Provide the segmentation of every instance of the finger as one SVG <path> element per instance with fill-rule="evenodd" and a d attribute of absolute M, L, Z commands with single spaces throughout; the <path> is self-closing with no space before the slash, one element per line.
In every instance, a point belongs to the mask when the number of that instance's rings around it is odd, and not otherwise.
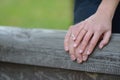
<path fill-rule="evenodd" d="M 90 55 L 94 49 L 99 40 L 99 39 L 101 35 L 102 34 L 96 33 L 95 32 L 88 46 L 87 50 L 84 54 Z"/>
<path fill-rule="evenodd" d="M 75 48 L 75 55 L 77 59 L 77 63 L 82 63 L 82 54 L 79 53 L 79 46 Z"/>
<path fill-rule="evenodd" d="M 87 61 L 88 57 L 88 55 L 86 54 L 88 46 L 87 47 L 84 51 L 82 55 L 82 59 L 83 61 Z"/>
<path fill-rule="evenodd" d="M 72 38 L 74 41 L 78 38 L 77 37 L 81 30 L 84 24 L 85 23 L 81 22 L 73 26 L 72 33 Z"/>
<path fill-rule="evenodd" d="M 75 54 L 75 50 L 73 46 L 73 42 L 74 43 L 72 39 L 73 38 L 70 38 L 70 41 L 69 45 L 70 43 L 69 48 L 69 52 L 71 60 L 73 60 L 73 62 L 76 58 Z"/>
<path fill-rule="evenodd" d="M 111 35 L 111 31 L 107 32 L 106 32 L 103 37 L 103 40 L 100 42 L 99 47 L 101 49 L 106 45 L 107 45 L 110 39 Z"/>
<path fill-rule="evenodd" d="M 82 63 L 83 62 L 82 55 L 81 56 L 78 52 L 76 55 L 78 56 L 77 59 L 77 63 Z"/>
<path fill-rule="evenodd" d="M 84 36 L 87 32 L 86 30 L 82 29 L 82 30 L 79 34 L 79 35 L 76 40 L 74 44 L 74 47 L 77 47 L 80 43 Z M 81 52 L 82 52 L 82 51 L 81 50 Z"/>
<path fill-rule="evenodd" d="M 88 57 L 88 55 L 83 55 L 82 57 L 83 61 L 87 61 Z"/>
<path fill-rule="evenodd" d="M 93 34 L 90 30 L 89 32 L 87 32 L 81 43 L 80 47 L 79 51 L 80 50 L 79 52 L 84 51 L 90 40 Z M 78 42 L 77 44 L 79 44 Z"/>
<path fill-rule="evenodd" d="M 72 26 L 71 26 L 68 31 L 65 37 L 64 42 L 64 47 L 65 51 L 69 51 L 69 38 L 70 40 Z"/>

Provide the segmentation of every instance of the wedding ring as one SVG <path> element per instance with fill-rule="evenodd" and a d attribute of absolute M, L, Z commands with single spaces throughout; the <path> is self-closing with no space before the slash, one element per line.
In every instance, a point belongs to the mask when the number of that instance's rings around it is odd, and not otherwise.
<path fill-rule="evenodd" d="M 75 37 L 73 33 L 71 33 L 71 36 L 74 41 Z"/>

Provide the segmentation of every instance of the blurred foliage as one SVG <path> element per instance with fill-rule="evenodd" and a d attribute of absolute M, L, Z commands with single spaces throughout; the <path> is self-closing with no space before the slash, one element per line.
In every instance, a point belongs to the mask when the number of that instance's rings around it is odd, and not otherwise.
<path fill-rule="evenodd" d="M 73 5 L 72 7 L 73 3 L 72 0 L 0 0 L 0 25 L 11 26 L 15 26 L 27 28 L 40 28 L 57 29 L 67 29 L 72 23 L 72 15 Z"/>

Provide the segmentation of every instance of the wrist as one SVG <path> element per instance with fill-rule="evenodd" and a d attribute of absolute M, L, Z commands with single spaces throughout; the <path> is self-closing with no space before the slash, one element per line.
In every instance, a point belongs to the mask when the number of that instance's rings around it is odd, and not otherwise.
<path fill-rule="evenodd" d="M 100 8 L 102 7 L 98 8 L 98 9 L 95 14 L 99 15 L 101 18 L 108 19 L 112 21 L 114 14 L 115 13 L 111 13 L 108 11 L 104 9 L 106 8 Z"/>
<path fill-rule="evenodd" d="M 98 14 L 104 15 L 102 16 L 106 18 L 107 18 L 111 20 L 112 20 L 117 6 L 120 0 L 102 0 L 101 4 L 99 6 L 97 11 L 95 12 Z"/>

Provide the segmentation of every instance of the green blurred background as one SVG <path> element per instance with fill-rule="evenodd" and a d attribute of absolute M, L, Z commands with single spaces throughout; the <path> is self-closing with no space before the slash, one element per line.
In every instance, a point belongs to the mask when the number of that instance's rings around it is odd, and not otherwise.
<path fill-rule="evenodd" d="M 14 26 L 26 28 L 39 28 L 56 29 L 66 29 L 72 24 L 73 16 L 72 18 L 73 14 L 73 1 L 71 0 L 0 0 L 0 25 L 7 26 Z"/>

